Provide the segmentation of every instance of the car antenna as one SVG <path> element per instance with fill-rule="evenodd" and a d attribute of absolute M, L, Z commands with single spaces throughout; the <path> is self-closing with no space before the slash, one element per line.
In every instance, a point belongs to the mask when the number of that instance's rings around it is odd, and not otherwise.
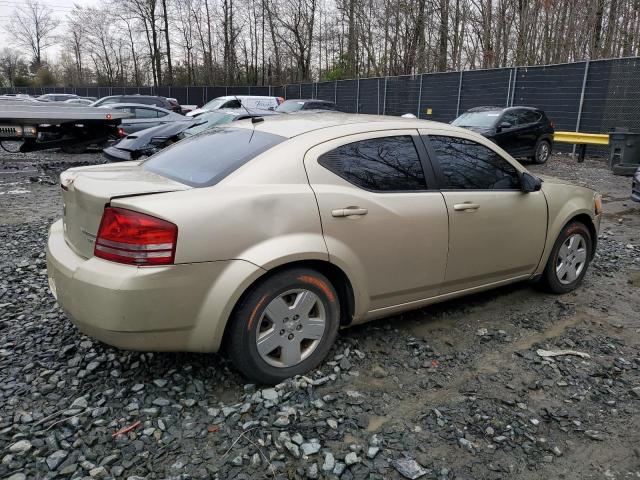
<path fill-rule="evenodd" d="M 251 112 L 245 107 L 241 101 L 237 96 L 238 95 L 234 95 L 234 98 L 238 101 L 242 108 L 246 111 L 249 116 L 251 120 L 252 125 L 263 122 L 265 119 L 259 116 L 252 116 Z"/>

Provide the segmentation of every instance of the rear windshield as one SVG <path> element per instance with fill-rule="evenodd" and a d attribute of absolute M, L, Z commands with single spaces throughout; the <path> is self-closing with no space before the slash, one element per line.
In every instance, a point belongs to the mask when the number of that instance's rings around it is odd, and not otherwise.
<path fill-rule="evenodd" d="M 184 139 L 152 156 L 144 164 L 144 169 L 193 187 L 205 187 L 214 185 L 245 163 L 262 153 L 285 140 L 287 138 L 276 135 L 243 128 L 230 128 L 214 127 L 200 134 Z"/>
<path fill-rule="evenodd" d="M 304 102 L 300 101 L 285 101 L 285 102 L 279 105 L 276 109 L 277 112 L 293 112 L 301 110 L 304 106 Z"/>

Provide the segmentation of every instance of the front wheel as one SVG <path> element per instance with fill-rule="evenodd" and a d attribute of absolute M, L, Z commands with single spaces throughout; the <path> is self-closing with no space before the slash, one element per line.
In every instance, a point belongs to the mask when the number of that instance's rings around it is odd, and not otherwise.
<path fill-rule="evenodd" d="M 552 149 L 550 142 L 547 140 L 539 140 L 536 145 L 534 151 L 534 156 L 530 158 L 537 164 L 543 164 L 547 162 L 551 155 Z"/>
<path fill-rule="evenodd" d="M 575 289 L 582 281 L 585 275 L 591 259 L 592 240 L 590 230 L 582 222 L 572 222 L 564 227 L 557 239 L 545 268 L 542 280 L 545 287 L 553 293 L 567 293 Z"/>
<path fill-rule="evenodd" d="M 315 270 L 296 268 L 276 273 L 252 287 L 235 310 L 231 319 L 227 339 L 228 354 L 235 365 L 245 376 L 259 383 L 272 384 L 313 369 L 325 358 L 336 338 L 339 326 L 340 305 L 336 290 L 327 278 Z"/>

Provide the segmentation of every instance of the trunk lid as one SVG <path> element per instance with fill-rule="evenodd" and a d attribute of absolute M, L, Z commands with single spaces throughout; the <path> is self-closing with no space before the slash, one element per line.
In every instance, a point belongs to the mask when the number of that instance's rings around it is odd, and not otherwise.
<path fill-rule="evenodd" d="M 174 181 L 145 170 L 140 166 L 139 162 L 128 162 L 115 165 L 103 165 L 91 167 L 82 167 L 70 169 L 62 173 L 60 177 L 64 202 L 63 219 L 65 240 L 76 253 L 83 257 L 88 258 L 93 256 L 95 240 L 105 206 L 114 198 L 161 193 L 190 189 L 191 187 Z"/>

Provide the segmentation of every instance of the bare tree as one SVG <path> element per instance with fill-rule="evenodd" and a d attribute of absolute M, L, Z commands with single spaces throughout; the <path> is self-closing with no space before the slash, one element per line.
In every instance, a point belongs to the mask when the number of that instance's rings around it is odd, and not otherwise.
<path fill-rule="evenodd" d="M 6 31 L 19 45 L 31 50 L 33 57 L 33 62 L 36 69 L 42 64 L 42 59 L 44 50 L 53 45 L 56 39 L 54 34 L 59 22 L 54 16 L 52 11 L 47 5 L 42 3 L 38 0 L 26 0 L 25 5 L 16 9 L 13 15 L 12 21 L 6 25 Z"/>

